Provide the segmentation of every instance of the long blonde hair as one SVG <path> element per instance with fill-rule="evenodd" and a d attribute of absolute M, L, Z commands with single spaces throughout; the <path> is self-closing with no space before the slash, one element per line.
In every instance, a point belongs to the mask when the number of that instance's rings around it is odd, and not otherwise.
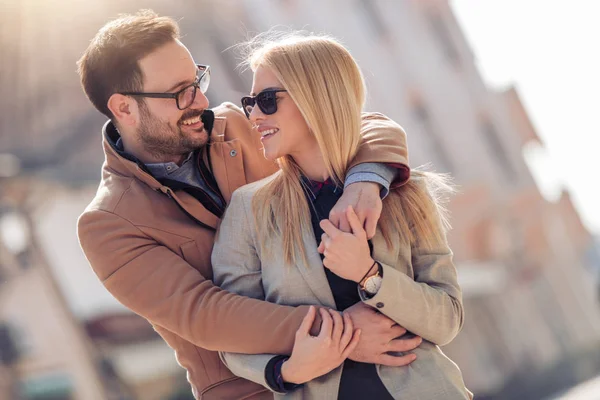
<path fill-rule="evenodd" d="M 270 68 L 299 109 L 318 144 L 330 177 L 336 184 L 342 186 L 350 163 L 356 154 L 360 143 L 361 114 L 365 101 L 366 91 L 362 74 L 356 62 L 347 49 L 334 39 L 324 35 L 280 34 L 267 33 L 258 36 L 247 44 L 248 52 L 247 63 L 254 72 L 259 66 Z M 296 265 L 300 256 L 304 264 L 308 266 L 302 232 L 312 231 L 310 213 L 300 177 L 302 172 L 292 157 L 287 155 L 278 159 L 281 170 L 255 193 L 252 204 L 262 255 L 268 257 L 271 253 L 269 246 L 273 239 L 281 236 L 285 263 Z M 398 190 L 393 190 L 385 200 L 379 226 L 390 247 L 393 230 L 414 241 L 418 236 L 425 245 L 446 239 L 444 233 L 437 225 L 439 216 L 445 222 L 444 214 L 436 195 L 448 188 L 443 177 L 429 173 L 417 171 L 409 181 Z"/>

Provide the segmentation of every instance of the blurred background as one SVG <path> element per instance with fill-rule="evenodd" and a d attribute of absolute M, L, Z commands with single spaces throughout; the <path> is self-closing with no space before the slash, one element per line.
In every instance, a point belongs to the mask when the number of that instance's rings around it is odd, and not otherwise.
<path fill-rule="evenodd" d="M 600 218 L 595 209 L 600 200 L 595 182 L 600 132 L 592 119 L 597 114 L 600 64 L 593 55 L 600 35 L 598 1 L 477 0 L 127 0 L 0 0 L 0 399 L 55 400 L 121 399 L 180 400 L 192 398 L 183 371 L 147 322 L 119 305 L 101 286 L 81 252 L 75 232 L 76 219 L 96 192 L 103 160 L 100 129 L 105 119 L 88 103 L 79 86 L 75 63 L 97 30 L 116 14 L 149 8 L 179 20 L 185 43 L 198 62 L 211 65 L 213 73 L 208 96 L 212 105 L 237 100 L 251 87 L 251 74 L 238 71 L 236 54 L 225 49 L 249 36 L 277 25 L 329 33 L 343 41 L 361 65 L 369 88 L 368 110 L 382 112 L 400 123 L 407 130 L 412 167 L 431 162 L 435 171 L 452 173 L 461 192 L 450 202 L 453 226 L 450 239 L 464 294 L 466 321 L 461 334 L 443 350 L 462 368 L 466 383 L 479 399 L 600 398 L 600 373 L 599 246 Z"/>

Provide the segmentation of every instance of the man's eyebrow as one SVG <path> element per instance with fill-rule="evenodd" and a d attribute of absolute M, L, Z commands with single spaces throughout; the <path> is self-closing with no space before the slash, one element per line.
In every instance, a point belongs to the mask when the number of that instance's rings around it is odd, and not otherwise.
<path fill-rule="evenodd" d="M 262 89 L 259 93 L 269 90 L 279 90 L 283 89 L 281 87 L 273 86 L 274 87 L 269 87 Z M 252 93 L 251 91 L 250 96 L 256 96 L 256 95 L 253 91 Z"/>
<path fill-rule="evenodd" d="M 185 81 L 181 81 L 173 86 L 164 92 L 172 92 L 176 89 L 182 87 L 182 86 L 187 84 L 188 85 L 192 83 L 194 81 L 187 80 L 183 80 Z"/>

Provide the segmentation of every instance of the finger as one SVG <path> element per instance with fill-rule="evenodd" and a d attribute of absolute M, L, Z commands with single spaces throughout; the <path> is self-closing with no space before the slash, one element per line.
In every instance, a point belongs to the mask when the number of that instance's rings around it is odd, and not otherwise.
<path fill-rule="evenodd" d="M 415 354 L 410 354 L 403 356 L 394 356 L 387 354 L 381 354 L 377 359 L 376 363 L 379 364 L 388 366 L 393 367 L 398 367 L 407 365 L 413 362 L 417 357 Z"/>
<path fill-rule="evenodd" d="M 364 223 L 366 235 L 368 239 L 370 239 L 375 235 L 376 231 L 377 224 L 379 220 L 380 216 L 380 214 L 373 212 L 371 212 L 366 215 Z"/>
<path fill-rule="evenodd" d="M 356 329 L 354 332 L 352 339 L 348 345 L 344 350 L 342 354 L 342 358 L 345 359 L 352 353 L 357 346 L 360 340 L 361 333 L 361 329 Z"/>
<path fill-rule="evenodd" d="M 321 240 L 324 244 L 326 246 L 328 245 L 331 239 L 330 239 L 329 235 L 326 234 L 328 233 L 323 233 L 321 236 Z"/>
<path fill-rule="evenodd" d="M 318 249 L 317 249 L 320 254 L 323 254 L 325 250 L 325 245 L 322 240 L 319 245 Z"/>
<path fill-rule="evenodd" d="M 397 324 L 394 324 L 390 329 L 390 340 L 394 339 L 399 338 L 407 332 L 406 329 L 401 326 Z"/>
<path fill-rule="evenodd" d="M 409 339 L 396 339 L 389 342 L 387 346 L 387 351 L 404 352 L 413 350 L 419 346 L 422 342 L 422 338 L 417 336 Z"/>
<path fill-rule="evenodd" d="M 328 257 L 327 256 L 328 251 L 326 249 L 323 254 L 324 256 L 323 260 L 322 262 L 324 267 L 330 269 L 330 261 Z"/>
<path fill-rule="evenodd" d="M 327 235 L 332 239 L 333 239 L 338 235 L 341 233 L 328 219 L 323 219 L 325 220 L 321 220 L 319 224 L 320 226 Z"/>
<path fill-rule="evenodd" d="M 330 313 L 332 317 L 333 322 L 332 339 L 337 342 L 339 342 L 343 333 L 344 329 L 344 321 L 340 313 L 334 310 L 329 310 Z"/>
<path fill-rule="evenodd" d="M 350 315 L 344 312 L 343 317 L 344 325 L 344 329 L 343 334 L 340 341 L 340 347 L 341 349 L 345 349 L 347 347 L 351 340 L 353 336 L 353 332 L 354 330 L 352 321 Z"/>
<path fill-rule="evenodd" d="M 304 318 L 303 319 L 300 326 L 297 331 L 297 334 L 304 336 L 308 336 L 311 329 L 315 319 L 316 313 L 315 307 L 314 306 L 310 306 L 308 311 Z"/>
<path fill-rule="evenodd" d="M 341 213 L 339 220 L 339 230 L 346 233 L 351 233 L 351 227 L 347 217 L 346 213 Z"/>
<path fill-rule="evenodd" d="M 391 338 L 396 338 L 406 333 L 405 329 L 399 325 L 393 320 L 377 310 L 377 309 L 373 307 L 369 307 L 369 310 L 375 315 L 371 315 L 372 323 L 378 325 L 386 330 L 386 332 L 392 332 L 392 331 L 400 333 L 395 336 L 391 336 Z"/>
<path fill-rule="evenodd" d="M 366 234 L 363 228 L 363 224 L 359 219 L 352 206 L 349 206 L 346 211 L 346 215 L 349 223 L 352 230 L 352 234 L 360 238 L 366 237 Z"/>
<path fill-rule="evenodd" d="M 340 223 L 340 219 L 343 214 L 337 211 L 332 210 L 329 214 L 329 219 L 332 224 L 337 228 L 339 227 Z"/>
<path fill-rule="evenodd" d="M 320 338 L 331 338 L 332 328 L 333 322 L 332 318 L 330 314 L 325 308 L 320 308 L 320 312 L 322 319 L 322 323 L 321 330 L 318 336 Z"/>

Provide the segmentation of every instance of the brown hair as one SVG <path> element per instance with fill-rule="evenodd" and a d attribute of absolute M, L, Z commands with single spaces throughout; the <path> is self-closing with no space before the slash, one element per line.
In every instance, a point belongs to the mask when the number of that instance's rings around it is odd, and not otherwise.
<path fill-rule="evenodd" d="M 115 93 L 141 91 L 143 86 L 143 75 L 138 63 L 139 60 L 170 41 L 179 39 L 179 28 L 176 21 L 169 17 L 161 17 L 151 10 L 141 10 L 134 14 L 124 14 L 103 26 L 94 37 L 77 64 L 82 86 L 84 91 L 89 99 L 100 112 L 113 119 L 113 116 L 107 105 L 109 98 Z"/>

